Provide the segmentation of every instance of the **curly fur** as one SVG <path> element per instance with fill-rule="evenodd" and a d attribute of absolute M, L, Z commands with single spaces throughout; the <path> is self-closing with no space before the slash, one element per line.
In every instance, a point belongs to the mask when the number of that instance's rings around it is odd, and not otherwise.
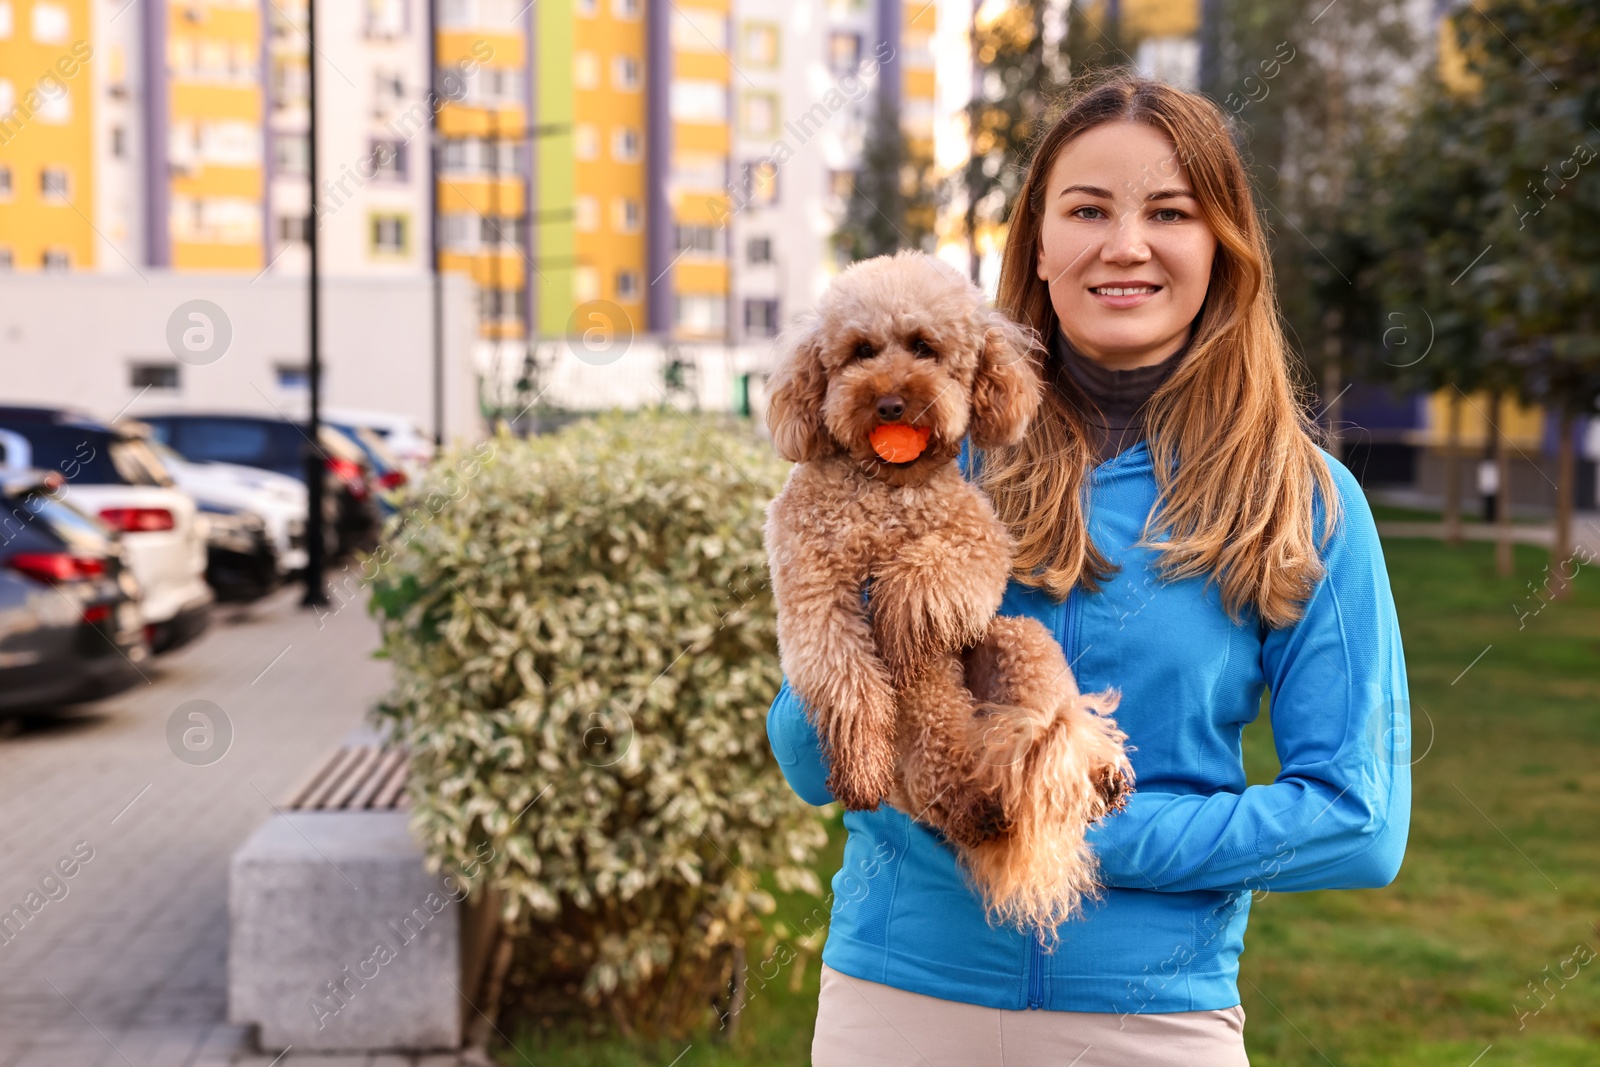
<path fill-rule="evenodd" d="M 768 511 L 766 529 L 783 669 L 813 718 L 830 763 L 829 789 L 849 810 L 872 810 L 885 800 L 950 839 L 992 917 L 1037 929 L 1049 937 L 1097 888 L 1093 856 L 1083 840 L 1087 826 L 1122 804 L 1134 777 L 1113 719 L 1115 692 L 1081 696 L 1055 639 L 1035 620 L 995 617 L 1011 572 L 1014 543 L 984 494 L 962 478 L 955 461 L 965 436 L 979 449 L 1017 444 L 1039 406 L 1042 352 L 1036 335 L 986 305 L 980 292 L 954 268 L 916 252 L 857 263 L 841 273 L 819 303 L 781 336 L 767 417 L 776 450 L 797 465 Z M 905 421 L 931 431 L 925 452 L 910 463 L 890 464 L 876 456 L 868 437 L 897 400 Z M 862 604 L 862 588 L 871 581 L 870 611 Z"/>

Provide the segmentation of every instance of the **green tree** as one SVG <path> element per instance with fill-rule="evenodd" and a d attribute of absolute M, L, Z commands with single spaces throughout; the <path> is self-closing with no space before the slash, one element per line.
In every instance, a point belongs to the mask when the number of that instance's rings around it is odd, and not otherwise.
<path fill-rule="evenodd" d="M 1577 417 L 1593 413 L 1600 390 L 1600 329 L 1594 306 L 1600 294 L 1600 174 L 1600 88 L 1595 57 L 1600 56 L 1600 8 L 1587 0 L 1483 0 L 1456 14 L 1453 25 L 1469 74 L 1477 81 L 1483 163 L 1495 196 L 1484 234 L 1490 252 L 1476 272 L 1492 323 L 1503 333 L 1521 397 L 1546 406 L 1558 419 L 1557 532 L 1551 558 L 1564 562 L 1570 558 L 1575 458 L 1574 430 Z M 1555 592 L 1565 591 L 1564 576 Z"/>
<path fill-rule="evenodd" d="M 843 220 L 833 239 L 842 257 L 850 262 L 896 252 L 904 248 L 927 248 L 934 226 L 937 191 L 931 176 L 931 161 L 912 151 L 901 125 L 899 111 L 880 93 L 864 141 L 860 167 L 855 173 Z"/>

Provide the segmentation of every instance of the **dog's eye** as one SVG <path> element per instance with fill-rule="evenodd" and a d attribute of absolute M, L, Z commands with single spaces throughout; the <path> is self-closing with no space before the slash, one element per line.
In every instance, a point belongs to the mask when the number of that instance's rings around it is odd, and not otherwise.
<path fill-rule="evenodd" d="M 919 336 L 914 339 L 911 347 L 913 352 L 917 358 L 937 358 L 939 352 L 924 338 Z"/>
<path fill-rule="evenodd" d="M 863 360 L 873 358 L 876 354 L 876 350 L 871 342 L 863 340 L 857 343 L 854 349 L 854 357 L 858 360 Z"/>

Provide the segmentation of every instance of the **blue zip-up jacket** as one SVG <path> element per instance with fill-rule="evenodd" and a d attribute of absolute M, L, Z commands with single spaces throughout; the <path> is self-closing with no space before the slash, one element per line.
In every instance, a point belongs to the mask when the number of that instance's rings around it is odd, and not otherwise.
<path fill-rule="evenodd" d="M 1089 534 L 1119 572 L 1096 594 L 1075 587 L 1065 602 L 1012 580 L 998 612 L 1039 619 L 1057 636 L 1082 690 L 1121 689 L 1116 721 L 1128 733 L 1137 785 L 1127 807 L 1089 831 L 1107 890 L 1060 930 L 1060 945 L 1049 954 L 1029 932 L 990 926 L 943 836 L 884 803 L 873 812 L 845 812 L 848 839 L 842 868 L 832 880 L 831 921 L 821 959 L 845 974 L 936 997 L 997 1008 L 1132 1013 L 1220 1009 L 1238 1005 L 1238 962 L 1253 892 L 1383 887 L 1396 877 L 1407 840 L 1410 811 L 1410 710 L 1400 631 L 1372 511 L 1351 472 L 1324 452 L 1341 497 L 1345 518 L 1322 547 L 1323 503 L 1317 496 L 1314 528 L 1327 571 L 1297 624 L 1272 631 L 1251 611 L 1235 626 L 1202 576 L 1167 584 L 1157 579 L 1154 550 L 1134 546 L 1157 493 L 1151 454 L 1143 441 L 1094 469 L 1087 484 Z M 790 785 L 809 804 L 828 804 L 827 765 L 802 703 L 785 680 L 768 713 L 769 743 Z M 1258 716 L 1263 690 L 1271 690 L 1270 715 L 1281 771 L 1271 785 L 1245 785 L 1240 731 Z M 970 479 L 966 442 L 960 469 Z"/>

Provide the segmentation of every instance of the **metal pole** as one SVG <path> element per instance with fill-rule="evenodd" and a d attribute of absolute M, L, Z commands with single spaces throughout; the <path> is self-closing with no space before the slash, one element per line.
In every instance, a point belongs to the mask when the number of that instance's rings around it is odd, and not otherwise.
<path fill-rule="evenodd" d="M 429 0 L 427 7 L 427 21 L 429 68 L 428 72 L 430 127 L 429 149 L 431 169 L 429 174 L 430 232 L 432 280 L 433 378 L 433 435 L 436 446 L 442 447 L 444 442 L 444 344 L 441 257 L 439 234 L 440 222 L 438 189 L 442 158 L 437 126 L 438 108 L 432 94 L 437 89 L 438 69 L 437 0 Z"/>
<path fill-rule="evenodd" d="M 308 26 L 308 168 L 310 212 L 307 231 L 309 262 L 308 316 L 309 322 L 309 354 L 308 362 L 310 406 L 307 433 L 310 446 L 305 458 L 308 496 L 307 547 L 308 558 L 302 606 L 315 607 L 328 604 L 324 585 L 323 518 L 325 462 L 320 445 L 320 356 L 319 257 L 317 102 L 317 57 L 315 0 L 307 0 Z"/>

